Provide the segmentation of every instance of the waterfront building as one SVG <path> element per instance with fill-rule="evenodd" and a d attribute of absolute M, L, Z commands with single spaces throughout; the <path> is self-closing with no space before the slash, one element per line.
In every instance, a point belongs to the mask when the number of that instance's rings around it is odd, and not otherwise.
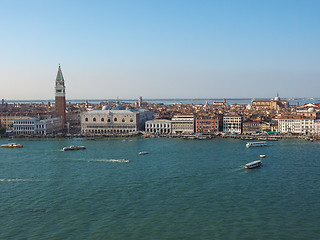
<path fill-rule="evenodd" d="M 29 117 L 25 117 L 18 119 L 14 120 L 13 129 L 13 133 L 19 135 L 45 135 L 49 134 L 56 133 L 62 130 L 62 118 L 52 118 L 44 119 L 40 120 L 39 118 Z"/>
<path fill-rule="evenodd" d="M 271 120 L 271 122 L 262 122 L 260 125 L 260 132 L 264 133 L 269 132 L 274 132 L 272 133 L 278 132 L 278 120 Z"/>
<path fill-rule="evenodd" d="M 301 133 L 306 135 L 315 133 L 315 123 L 314 118 L 302 118 L 301 120 L 300 118 L 301 128 Z"/>
<path fill-rule="evenodd" d="M 115 109 L 108 110 L 104 107 L 102 110 L 95 110 L 87 112 L 83 112 L 81 115 L 81 133 L 87 135 L 98 135 L 121 134 L 130 134 L 135 133 L 140 130 L 144 130 L 145 122 L 153 118 L 153 113 L 145 109 L 131 110 L 120 110 L 118 105 Z"/>
<path fill-rule="evenodd" d="M 194 134 L 195 130 L 195 120 L 194 115 L 175 115 L 172 119 L 172 133 L 175 134 Z"/>
<path fill-rule="evenodd" d="M 165 119 L 156 119 L 152 120 L 146 121 L 145 126 L 145 131 L 148 133 L 165 134 L 171 134 L 172 132 L 172 124 L 171 120 Z"/>
<path fill-rule="evenodd" d="M 295 116 L 283 116 L 278 120 L 279 122 L 279 132 L 282 133 L 287 133 L 306 134 L 311 134 L 316 133 L 316 123 L 314 118 L 303 118 Z"/>
<path fill-rule="evenodd" d="M 240 134 L 242 133 L 242 129 L 243 117 L 238 115 L 227 115 L 223 117 L 223 132 L 226 133 L 236 133 Z"/>
<path fill-rule="evenodd" d="M 316 134 L 320 135 L 320 119 L 316 119 L 314 122 L 315 132 Z"/>
<path fill-rule="evenodd" d="M 243 133 L 259 133 L 261 129 L 261 123 L 260 121 L 256 121 L 252 120 L 251 122 L 250 120 L 248 121 L 243 122 Z"/>
<path fill-rule="evenodd" d="M 222 125 L 223 123 L 222 118 L 220 115 L 214 116 L 216 115 L 202 115 L 196 117 L 196 132 L 199 133 L 212 133 L 222 131 Z"/>
<path fill-rule="evenodd" d="M 17 115 L 19 116 L 15 115 L 11 115 L 3 114 L 3 112 L 0 116 L 0 124 L 1 126 L 6 128 L 8 130 L 13 130 L 14 120 L 19 119 L 24 116 Z"/>
<path fill-rule="evenodd" d="M 277 95 L 274 99 L 268 100 L 252 100 L 251 104 L 251 108 L 254 110 L 279 110 L 284 109 L 289 107 L 289 102 L 286 100 L 281 100 L 279 96 L 279 94 L 277 94 Z"/>
<path fill-rule="evenodd" d="M 55 116 L 57 117 L 61 117 L 62 119 L 62 127 L 64 127 L 66 122 L 66 108 L 65 91 L 65 87 L 64 80 L 62 72 L 60 65 L 59 66 L 58 71 L 55 83 Z"/>
<path fill-rule="evenodd" d="M 291 117 L 285 116 L 286 117 L 281 117 L 278 121 L 278 131 L 281 133 L 301 133 L 301 123 L 299 118 L 295 117 Z"/>

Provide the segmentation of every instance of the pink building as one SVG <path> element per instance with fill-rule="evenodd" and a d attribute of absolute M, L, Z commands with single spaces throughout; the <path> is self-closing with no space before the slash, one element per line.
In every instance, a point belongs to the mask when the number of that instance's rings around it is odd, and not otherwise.
<path fill-rule="evenodd" d="M 316 119 L 314 122 L 315 126 L 315 133 L 320 135 L 320 119 Z"/>

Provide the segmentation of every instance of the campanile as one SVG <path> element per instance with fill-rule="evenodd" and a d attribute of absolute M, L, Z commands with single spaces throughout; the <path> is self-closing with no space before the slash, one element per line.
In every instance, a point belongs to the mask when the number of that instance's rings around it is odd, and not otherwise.
<path fill-rule="evenodd" d="M 57 117 L 61 117 L 62 119 L 62 125 L 64 128 L 66 121 L 66 109 L 65 90 L 64 80 L 61 69 L 60 64 L 59 65 L 58 71 L 55 83 L 55 116 Z"/>

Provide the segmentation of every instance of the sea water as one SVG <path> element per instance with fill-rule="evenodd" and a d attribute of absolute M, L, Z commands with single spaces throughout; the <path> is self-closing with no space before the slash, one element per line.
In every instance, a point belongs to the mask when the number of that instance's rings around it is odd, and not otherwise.
<path fill-rule="evenodd" d="M 282 140 L 275 142 L 268 142 L 268 147 L 246 148 L 244 141 L 232 139 L 192 140 L 160 138 L 151 139 L 137 138 L 107 138 L 95 140 L 75 139 L 15 139 L 14 141 L 23 145 L 21 149 L 0 148 L 0 239 L 195 239 L 320 239 L 320 141 L 311 143 L 304 140 Z M 246 163 L 259 159 L 259 154 L 266 154 L 262 167 L 249 170 L 244 168 Z M 71 145 L 85 145 L 87 150 L 69 151 L 61 151 L 62 148 Z M 8 139 L 0 139 L 0 144 L 8 143 Z M 150 153 L 145 155 L 138 155 L 142 150 Z M 129 161 L 119 161 L 127 158 Z"/>

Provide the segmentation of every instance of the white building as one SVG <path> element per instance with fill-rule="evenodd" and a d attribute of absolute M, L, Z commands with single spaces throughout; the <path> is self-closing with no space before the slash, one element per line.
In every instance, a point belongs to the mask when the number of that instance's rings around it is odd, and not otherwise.
<path fill-rule="evenodd" d="M 169 134 L 172 133 L 172 124 L 171 120 L 163 119 L 154 119 L 156 120 L 151 120 L 146 122 L 145 125 L 145 131 L 149 133 L 165 134 Z"/>
<path fill-rule="evenodd" d="M 50 134 L 61 131 L 62 129 L 62 119 L 61 117 L 57 118 L 50 118 L 41 120 L 38 118 L 26 117 L 14 120 L 13 127 L 13 132 L 14 134 L 23 135 L 45 135 Z"/>
<path fill-rule="evenodd" d="M 226 133 L 239 133 L 239 135 L 242 131 L 242 126 L 243 120 L 242 116 L 234 115 L 230 115 L 228 116 L 224 116 L 223 119 L 223 132 Z"/>
<path fill-rule="evenodd" d="M 175 134 L 194 134 L 195 130 L 195 120 L 194 115 L 175 115 L 172 119 L 172 133 Z"/>
<path fill-rule="evenodd" d="M 81 133 L 87 135 L 98 135 L 119 134 L 123 134 L 134 133 L 140 130 L 144 130 L 145 122 L 153 118 L 153 113 L 145 109 L 131 110 L 107 110 L 106 111 L 104 107 L 103 110 L 96 110 L 85 112 L 81 114 Z"/>
<path fill-rule="evenodd" d="M 278 120 L 278 131 L 281 133 L 288 133 L 307 134 L 311 134 L 315 133 L 315 120 L 311 118 L 282 118 Z"/>
<path fill-rule="evenodd" d="M 315 133 L 315 119 L 310 119 L 312 118 L 307 119 L 303 118 L 304 119 L 300 119 L 301 127 L 301 133 L 304 134 L 311 134 Z"/>

